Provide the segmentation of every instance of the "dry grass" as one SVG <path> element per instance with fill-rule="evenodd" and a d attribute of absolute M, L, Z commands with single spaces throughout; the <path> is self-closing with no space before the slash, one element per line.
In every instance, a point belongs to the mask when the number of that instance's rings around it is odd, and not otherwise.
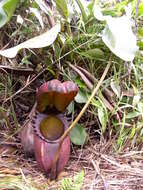
<path fill-rule="evenodd" d="M 68 164 L 58 180 L 51 183 L 45 176 L 38 168 L 36 162 L 33 158 L 25 158 L 23 152 L 17 133 L 22 126 L 23 128 L 26 118 L 28 117 L 34 102 L 35 92 L 35 86 L 39 86 L 39 78 L 30 85 L 25 87 L 25 84 L 22 83 L 22 78 L 20 81 L 20 88 L 19 85 L 17 90 L 22 89 L 17 95 L 13 97 L 14 112 L 17 120 L 18 126 L 17 130 L 15 127 L 15 123 L 11 114 L 11 102 L 7 101 L 4 105 L 5 110 L 4 117 L 0 115 L 3 119 L 1 120 L 0 127 L 0 189 L 3 190 L 11 189 L 34 190 L 57 190 L 61 185 L 61 180 L 65 178 L 72 177 L 83 169 L 84 169 L 85 175 L 82 190 L 119 190 L 123 189 L 130 190 L 139 190 L 143 189 L 143 150 L 142 145 L 131 150 L 128 148 L 124 149 L 122 153 L 117 153 L 114 148 L 116 141 L 115 136 L 111 141 L 111 139 L 106 142 L 101 136 L 99 141 L 97 138 L 98 136 L 94 131 L 99 128 L 95 126 L 97 124 L 94 117 L 93 119 L 87 111 L 80 121 L 82 123 L 88 122 L 84 125 L 90 125 L 92 126 L 87 126 L 89 130 L 89 142 L 85 147 L 80 147 L 72 146 L 71 156 Z M 3 96 L 1 96 L 1 102 L 3 102 L 10 96 L 8 83 L 6 77 L 5 81 L 5 87 L 1 93 L 1 95 L 3 91 Z M 17 91 L 14 88 L 15 87 L 16 89 L 17 85 L 13 85 L 13 92 Z M 7 125 L 7 119 L 8 119 L 10 126 Z M 12 136 L 11 134 L 17 134 Z M 2 82 L 4 82 L 1 77 Z M 75 111 L 79 112 L 78 110 Z"/>
<path fill-rule="evenodd" d="M 17 189 L 13 184 L 17 183 L 18 188 L 20 189 L 19 185 L 21 184 L 21 189 L 27 188 L 28 189 L 57 190 L 61 183 L 61 180 L 67 177 L 71 177 L 77 173 L 84 169 L 85 173 L 84 182 L 82 189 L 85 190 L 103 190 L 101 189 L 110 190 L 119 190 L 123 189 L 130 190 L 139 190 L 143 189 L 143 150 L 137 151 L 133 151 L 127 150 L 119 154 L 114 153 L 112 148 L 104 150 L 105 145 L 95 140 L 91 140 L 90 143 L 83 148 L 73 147 L 71 157 L 69 162 L 64 171 L 62 172 L 57 181 L 50 182 L 41 171 L 37 168 L 36 161 L 32 158 L 25 158 L 23 153 L 21 149 L 20 143 L 14 144 L 18 147 L 13 149 L 9 146 L 1 148 L 0 165 L 0 189 Z M 7 188 L 2 188 L 4 184 Z M 15 187 L 15 188 L 8 188 L 9 187 Z"/>

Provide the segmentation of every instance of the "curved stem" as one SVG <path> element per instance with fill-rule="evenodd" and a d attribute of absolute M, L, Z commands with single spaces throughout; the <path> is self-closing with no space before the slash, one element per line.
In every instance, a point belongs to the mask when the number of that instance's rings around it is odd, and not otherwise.
<path fill-rule="evenodd" d="M 53 173 L 52 171 L 56 171 L 55 170 L 59 156 L 61 147 L 63 142 L 65 138 L 76 124 L 82 116 L 86 110 L 92 99 L 95 95 L 102 84 L 107 74 L 112 62 L 112 53 L 109 60 L 109 61 L 99 81 L 97 85 L 94 89 L 91 95 L 84 106 L 81 111 L 75 119 L 70 126 L 64 133 L 61 137 L 60 139 L 59 146 L 56 153 L 53 163 L 51 171 L 51 178 Z"/>
<path fill-rule="evenodd" d="M 80 0 L 76 0 L 77 3 L 81 11 L 82 17 L 85 24 L 87 20 L 87 17 L 84 6 L 83 5 Z"/>

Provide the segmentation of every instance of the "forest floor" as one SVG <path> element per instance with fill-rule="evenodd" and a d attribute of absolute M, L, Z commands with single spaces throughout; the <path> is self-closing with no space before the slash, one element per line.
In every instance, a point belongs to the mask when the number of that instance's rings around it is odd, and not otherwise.
<path fill-rule="evenodd" d="M 83 170 L 84 170 L 84 177 L 83 184 L 81 189 L 86 190 L 120 190 L 124 189 L 129 190 L 143 190 L 143 158 L 142 160 L 143 151 L 141 150 L 142 144 L 137 150 L 135 148 L 131 150 L 127 147 L 124 151 L 119 153 L 116 151 L 114 146 L 116 138 L 104 140 L 106 139 L 99 136 L 96 129 L 97 127 L 94 121 L 90 120 L 91 126 L 88 126 L 88 130 L 90 130 L 88 144 L 78 147 L 80 146 L 71 145 L 71 152 L 70 159 L 64 171 L 61 173 L 56 181 L 50 181 L 39 169 L 34 158 L 26 158 L 23 151 L 19 137 L 19 132 L 23 126 L 23 122 L 29 114 L 30 109 L 32 105 L 34 98 L 32 98 L 32 93 L 34 97 L 33 89 L 29 87 L 31 89 L 31 93 L 29 93 L 25 90 L 20 99 L 16 98 L 14 101 L 14 105 L 21 105 L 16 108 L 15 115 L 19 123 L 21 123 L 18 130 L 10 136 L 10 130 L 6 130 L 1 127 L 0 134 L 0 189 L 4 190 L 17 188 L 22 189 L 26 187 L 29 189 L 35 188 L 41 190 L 55 190 L 61 187 L 61 179 L 72 178 Z M 81 122 L 85 122 L 86 119 L 82 119 Z M 11 122 L 11 126 L 15 124 Z"/>
<path fill-rule="evenodd" d="M 119 190 L 125 189 L 128 190 L 143 190 L 143 162 L 142 157 L 143 151 L 132 151 L 126 150 L 125 152 L 118 154 L 114 154 L 110 147 L 112 142 L 108 142 L 101 145 L 99 141 L 98 141 L 93 138 L 89 141 L 91 142 L 83 148 L 72 147 L 72 152 L 68 163 L 63 172 L 59 175 L 58 180 L 50 182 L 43 173 L 39 169 L 34 158 L 25 158 L 20 143 L 10 143 L 4 146 L 1 145 L 0 150 L 0 174 L 1 180 L 0 189 L 6 189 L 10 186 L 12 190 L 16 186 L 25 186 L 29 187 L 28 190 L 32 186 L 40 190 L 55 190 L 61 187 L 61 180 L 64 178 L 71 178 L 82 170 L 84 170 L 84 179 L 83 184 L 81 189 L 84 190 Z M 2 184 L 6 187 L 7 184 L 7 188 L 2 188 Z"/>

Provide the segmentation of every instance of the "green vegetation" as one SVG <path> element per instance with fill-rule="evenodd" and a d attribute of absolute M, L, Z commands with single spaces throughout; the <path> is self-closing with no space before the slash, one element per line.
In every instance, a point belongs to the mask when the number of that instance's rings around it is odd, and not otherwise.
<path fill-rule="evenodd" d="M 143 31 L 142 27 L 143 17 L 143 2 L 138 0 L 125 0 L 121 2 L 112 1 L 106 1 L 102 4 L 100 1 L 66 0 L 57 0 L 52 4 L 37 0 L 33 1 L 3 0 L 0 4 L 0 24 L 1 32 L 0 41 L 1 47 L 0 53 L 1 57 L 0 74 L 0 154 L 1 152 L 1 146 L 6 142 L 11 145 L 19 143 L 18 136 L 21 127 L 25 126 L 35 101 L 35 93 L 37 88 L 45 81 L 55 78 L 62 81 L 67 80 L 72 80 L 79 86 L 79 92 L 74 102 L 69 105 L 66 114 L 69 118 L 69 121 L 74 121 L 75 118 L 79 116 L 80 111 L 87 102 L 96 86 L 100 85 L 96 94 L 92 99 L 78 122 L 72 130 L 70 136 L 76 150 L 82 148 L 89 147 L 97 141 L 100 145 L 106 144 L 105 151 L 110 149 L 114 153 L 119 155 L 126 151 L 133 150 L 138 151 L 142 150 L 143 132 L 143 45 Z M 27 182 L 21 180 L 21 174 L 14 177 L 15 173 L 12 177 L 0 179 L 0 189 L 39 189 L 37 186 L 29 184 L 23 185 Z M 69 190 L 80 189 L 86 176 L 82 171 L 77 178 L 64 178 L 59 189 Z M 105 69 L 109 63 L 110 67 L 103 81 L 99 82 Z M 18 151 L 14 154 L 16 158 L 23 157 L 20 149 L 16 149 Z M 4 161 L 1 169 L 0 165 L 0 172 L 3 173 Z M 72 150 L 75 156 L 77 152 Z M 7 165 L 9 171 L 11 167 Z M 45 189 L 49 184 L 42 188 Z"/>

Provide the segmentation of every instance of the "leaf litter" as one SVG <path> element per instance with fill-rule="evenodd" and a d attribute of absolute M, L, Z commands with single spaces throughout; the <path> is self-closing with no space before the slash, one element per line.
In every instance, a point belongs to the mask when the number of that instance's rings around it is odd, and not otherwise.
<path fill-rule="evenodd" d="M 17 187 L 20 183 L 22 185 L 18 188 L 24 189 L 25 183 L 26 179 L 26 187 L 30 189 L 42 189 L 51 190 L 58 189 L 61 185 L 61 181 L 66 178 L 73 177 L 83 169 L 85 174 L 84 177 L 84 181 L 81 190 L 90 190 L 94 189 L 101 190 L 103 189 L 108 190 L 116 190 L 126 189 L 128 190 L 143 189 L 143 150 L 141 145 L 137 146 L 132 151 L 128 148 L 124 149 L 122 152 L 118 153 L 114 146 L 116 143 L 116 139 L 114 138 L 107 141 L 103 138 L 99 131 L 98 125 L 93 117 L 89 117 L 90 114 L 88 112 L 81 118 L 80 123 L 85 126 L 86 130 L 88 130 L 89 138 L 88 144 L 82 146 L 78 146 L 72 145 L 72 149 L 70 159 L 67 165 L 58 180 L 53 182 L 49 182 L 47 178 L 38 168 L 36 162 L 34 158 L 26 158 L 23 152 L 20 141 L 18 135 L 19 130 L 9 134 L 9 130 L 7 127 L 6 123 L 0 124 L 0 169 L 0 189 L 4 190 L 9 188 L 10 189 L 15 189 L 15 184 L 16 182 Z M 23 90 L 21 90 L 19 95 L 12 97 L 15 107 L 15 111 L 20 129 L 24 126 L 28 118 L 33 104 L 34 106 L 34 100 L 35 86 L 39 86 L 41 83 L 38 78 L 37 80 L 30 84 Z M 6 115 L 11 123 L 11 127 L 12 125 L 15 130 L 14 124 L 11 119 L 10 112 L 7 110 Z M 4 187 L 8 182 L 11 186 Z M 25 109 L 25 106 L 31 108 L 29 109 Z M 49 76 L 48 75 L 46 80 L 48 80 Z M 20 104 L 22 106 L 15 106 Z M 33 98 L 28 98 L 33 96 Z M 10 104 L 7 102 L 8 106 Z M 25 180 L 23 179 L 25 176 Z M 13 181 L 15 182 L 13 185 Z"/>

